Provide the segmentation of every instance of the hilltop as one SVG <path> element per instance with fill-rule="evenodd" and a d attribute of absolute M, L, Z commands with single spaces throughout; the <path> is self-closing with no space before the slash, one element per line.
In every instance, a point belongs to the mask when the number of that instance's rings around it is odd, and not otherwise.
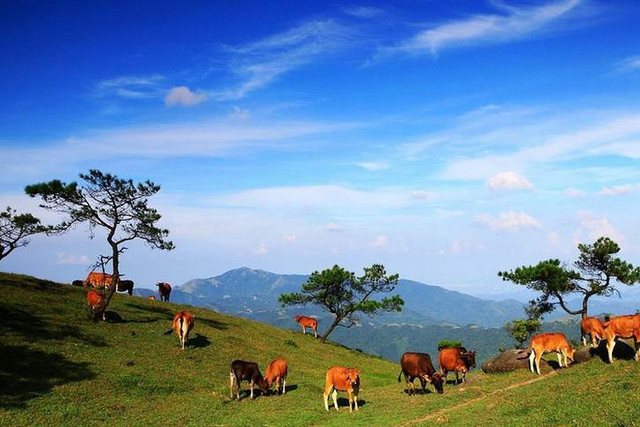
<path fill-rule="evenodd" d="M 597 359 L 541 378 L 524 371 L 490 376 L 475 369 L 464 386 L 447 386 L 443 395 L 430 393 L 409 398 L 397 380 L 398 364 L 333 344 L 323 344 L 309 336 L 201 308 L 189 307 L 121 295 L 115 295 L 109 314 L 117 323 L 92 323 L 87 321 L 83 289 L 24 276 L 0 273 L 0 330 L 2 337 L 0 348 L 0 425 L 53 424 L 125 424 L 336 425 L 346 423 L 384 425 L 449 421 L 453 424 L 528 424 L 532 423 L 627 424 L 640 417 L 640 385 L 635 379 L 640 373 L 640 363 L 622 360 L 608 366 Z M 261 396 L 254 400 L 231 401 L 228 396 L 228 365 L 235 358 L 255 360 L 263 367 L 276 356 L 285 356 L 290 363 L 289 390 L 285 396 Z M 363 371 L 360 412 L 351 414 L 344 408 L 346 399 L 341 399 L 342 410 L 338 413 L 324 411 L 321 397 L 325 370 L 333 364 L 356 366 Z M 185 307 L 196 314 L 196 325 L 189 347 L 181 352 L 176 336 L 163 336 L 174 313 Z"/>

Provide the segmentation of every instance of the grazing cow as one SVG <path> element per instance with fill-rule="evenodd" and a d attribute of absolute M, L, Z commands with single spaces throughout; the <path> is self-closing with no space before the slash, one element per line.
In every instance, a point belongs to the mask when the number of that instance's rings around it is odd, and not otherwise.
<path fill-rule="evenodd" d="M 429 354 L 423 353 L 419 353 L 407 352 L 402 355 L 401 360 L 401 371 L 398 377 L 398 382 L 402 381 L 400 377 L 404 374 L 407 385 L 409 395 L 415 394 L 415 388 L 413 382 L 417 377 L 420 380 L 423 392 L 426 392 L 426 382 L 432 383 L 438 394 L 443 394 L 443 389 L 444 379 L 434 368 Z"/>
<path fill-rule="evenodd" d="M 84 281 L 82 280 L 76 280 L 72 281 L 72 286 L 75 286 L 80 287 L 84 286 Z"/>
<path fill-rule="evenodd" d="M 438 356 L 439 368 L 439 374 L 443 376 L 445 383 L 448 372 L 451 371 L 455 372 L 456 378 L 455 384 L 458 384 L 459 380 L 459 372 L 462 372 L 462 382 L 464 382 L 467 372 L 476 365 L 475 359 L 476 353 L 475 351 L 468 351 L 463 347 L 457 347 L 453 348 L 444 348 L 440 351 Z"/>
<path fill-rule="evenodd" d="M 102 310 L 102 319 L 104 322 L 106 318 L 104 308 L 104 304 L 106 300 L 106 297 L 98 292 L 92 289 L 87 292 L 86 296 L 89 308 L 91 312 L 93 320 L 95 321 Z"/>
<path fill-rule="evenodd" d="M 569 343 L 563 333 L 557 332 L 551 333 L 541 333 L 532 337 L 529 347 L 521 352 L 529 352 L 529 366 L 531 371 L 540 375 L 540 360 L 543 354 L 549 352 L 556 352 L 560 367 L 568 367 L 568 358 L 573 362 L 574 350 Z M 535 371 L 534 369 L 535 362 Z"/>
<path fill-rule="evenodd" d="M 323 396 L 325 408 L 329 412 L 328 399 L 329 394 L 332 394 L 335 409 L 338 410 L 337 397 L 338 391 L 345 391 L 348 397 L 350 413 L 351 411 L 352 413 L 354 404 L 356 410 L 359 410 L 357 400 L 360 387 L 360 372 L 356 368 L 332 367 L 327 371 Z"/>
<path fill-rule="evenodd" d="M 156 300 L 156 297 L 154 296 L 149 296 L 148 295 L 147 300 L 154 301 Z"/>
<path fill-rule="evenodd" d="M 233 400 L 233 385 L 236 384 L 236 395 L 237 399 L 240 399 L 240 391 L 241 381 L 249 381 L 251 390 L 251 399 L 254 399 L 254 387 L 257 383 L 262 393 L 266 393 L 267 389 L 267 384 L 260 371 L 257 363 L 239 360 L 236 360 L 231 363 L 230 372 L 230 383 L 229 381 L 230 396 Z"/>
<path fill-rule="evenodd" d="M 294 316 L 295 321 L 302 327 L 303 334 L 306 334 L 306 328 L 308 327 L 312 329 L 314 333 L 314 337 L 317 338 L 317 320 L 314 318 L 306 316 L 299 315 L 295 315 L 297 316 Z"/>
<path fill-rule="evenodd" d="M 172 323 L 172 330 L 175 332 L 179 339 L 182 350 L 184 350 L 185 345 L 187 344 L 190 331 L 193 329 L 195 316 L 185 310 L 178 313 L 174 316 Z M 170 333 L 172 331 L 167 331 Z"/>
<path fill-rule="evenodd" d="M 286 390 L 286 377 L 288 374 L 288 367 L 286 362 L 284 358 L 277 358 L 269 364 L 264 377 L 267 385 L 268 390 L 274 382 L 276 385 L 276 395 L 280 391 L 281 394 L 285 394 Z"/>
<path fill-rule="evenodd" d="M 161 301 L 165 301 L 168 302 L 169 300 L 170 295 L 171 291 L 171 286 L 169 283 L 163 282 L 159 282 L 155 285 L 158 286 L 158 291 L 160 298 Z"/>
<path fill-rule="evenodd" d="M 626 339 L 633 338 L 634 342 L 635 360 L 638 361 L 640 356 L 640 349 L 639 345 L 640 341 L 640 314 L 636 314 L 634 315 L 628 315 L 613 317 L 605 325 L 604 331 L 607 342 L 607 347 L 609 362 L 613 364 L 613 350 L 618 338 Z"/>
<path fill-rule="evenodd" d="M 96 288 L 107 288 L 111 286 L 112 280 L 112 275 L 104 273 L 94 272 L 90 272 L 83 283 L 86 288 L 88 286 Z"/>
<path fill-rule="evenodd" d="M 121 280 L 118 282 L 117 291 L 120 292 L 124 292 L 126 291 L 131 297 L 133 291 L 134 283 L 132 280 Z"/>
<path fill-rule="evenodd" d="M 604 325 L 600 319 L 595 317 L 586 317 L 581 320 L 581 335 L 583 347 L 587 345 L 586 340 L 586 336 L 589 335 L 591 339 L 592 346 L 597 346 L 599 342 L 605 338 Z"/>

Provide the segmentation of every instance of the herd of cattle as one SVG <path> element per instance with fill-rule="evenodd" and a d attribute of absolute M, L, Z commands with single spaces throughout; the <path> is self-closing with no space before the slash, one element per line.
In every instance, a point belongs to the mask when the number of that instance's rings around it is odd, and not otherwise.
<path fill-rule="evenodd" d="M 435 369 L 429 354 L 409 352 L 403 354 L 400 361 L 401 369 L 398 380 L 404 375 L 409 395 L 415 394 L 414 379 L 420 380 L 423 393 L 427 391 L 426 387 L 428 383 L 432 385 L 437 393 L 442 394 L 448 372 L 454 372 L 456 377 L 455 383 L 464 382 L 467 372 L 475 366 L 476 351 L 468 351 L 463 347 L 439 348 L 438 358 L 439 370 Z M 640 314 L 612 317 L 604 322 L 594 317 L 583 318 L 581 322 L 581 337 L 583 345 L 587 344 L 586 337 L 590 337 L 592 346 L 596 346 L 605 339 L 609 362 L 613 364 L 613 350 L 618 339 L 633 339 L 635 347 L 635 361 L 640 358 Z M 230 396 L 240 398 L 241 381 L 249 381 L 251 398 L 254 399 L 254 386 L 258 386 L 262 394 L 267 394 L 273 384 L 276 384 L 276 393 L 285 394 L 288 366 L 284 358 L 277 358 L 268 365 L 265 376 L 262 375 L 257 363 L 240 360 L 233 361 L 230 367 L 229 388 Z M 555 352 L 560 367 L 568 367 L 569 361 L 573 362 L 575 351 L 562 332 L 534 334 L 527 349 L 521 350 L 520 354 L 528 354 L 530 371 L 540 375 L 540 361 L 543 354 Z M 323 395 L 325 410 L 329 410 L 328 397 L 332 395 L 334 406 L 338 411 L 337 396 L 338 391 L 347 393 L 350 411 L 358 410 L 358 397 L 360 386 L 360 371 L 356 368 L 335 366 L 327 370 Z M 188 341 L 189 335 L 194 326 L 195 316 L 185 310 L 176 314 L 172 321 L 172 328 L 164 334 L 176 333 L 183 351 Z M 96 288 L 107 288 L 112 284 L 111 275 L 93 272 L 83 281 L 74 281 L 72 285 Z M 304 335 L 310 327 L 317 339 L 317 320 L 313 317 L 297 315 L 293 318 L 301 327 Z M 87 301 L 91 311 L 98 310 L 104 302 L 105 294 L 90 288 L 87 294 Z M 161 301 L 169 301 L 171 287 L 169 283 L 161 282 L 156 284 Z M 116 290 L 132 294 L 133 282 L 129 280 L 120 280 Z M 156 300 L 152 295 L 147 299 Z"/>

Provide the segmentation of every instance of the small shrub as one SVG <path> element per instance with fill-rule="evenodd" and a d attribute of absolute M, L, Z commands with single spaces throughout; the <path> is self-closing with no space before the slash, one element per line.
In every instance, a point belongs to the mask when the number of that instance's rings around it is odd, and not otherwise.
<path fill-rule="evenodd" d="M 286 339 L 288 340 L 285 340 L 284 344 L 292 347 L 297 348 L 298 346 L 295 341 L 291 339 Z"/>
<path fill-rule="evenodd" d="M 438 351 L 439 351 L 445 348 L 453 348 L 462 347 L 462 342 L 460 341 L 446 340 L 442 340 L 438 342 Z"/>

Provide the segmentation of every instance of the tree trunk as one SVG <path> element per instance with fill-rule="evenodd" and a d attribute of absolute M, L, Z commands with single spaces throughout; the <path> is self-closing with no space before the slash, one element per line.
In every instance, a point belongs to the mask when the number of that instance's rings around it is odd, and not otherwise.
<path fill-rule="evenodd" d="M 343 319 L 345 317 L 337 317 L 334 321 L 330 326 L 325 332 L 321 338 L 321 342 L 324 343 L 333 330 L 334 330 Z"/>
<path fill-rule="evenodd" d="M 112 249 L 112 265 L 113 269 L 111 286 L 109 287 L 109 291 L 106 295 L 106 297 L 104 305 L 100 311 L 99 315 L 102 316 L 102 313 L 104 313 L 117 289 L 117 285 L 119 281 L 119 253 L 118 248 L 116 243 L 110 242 Z"/>

